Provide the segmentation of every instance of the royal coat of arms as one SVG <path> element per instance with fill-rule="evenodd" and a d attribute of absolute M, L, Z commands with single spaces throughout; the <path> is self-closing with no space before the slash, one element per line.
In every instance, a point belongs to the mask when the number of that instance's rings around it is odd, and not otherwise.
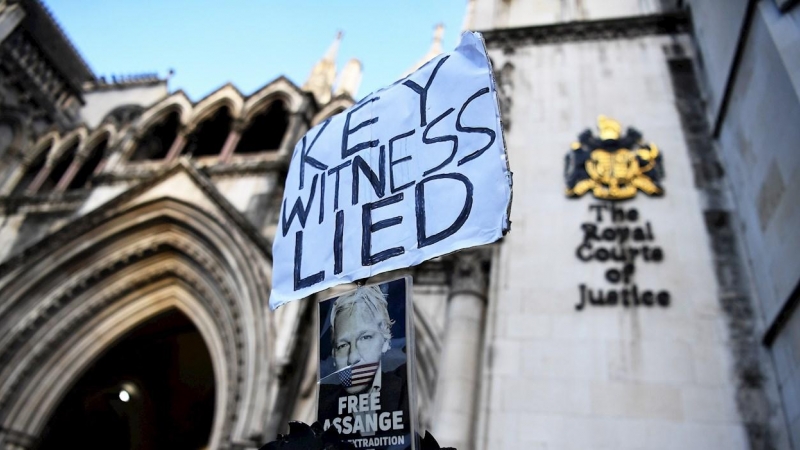
<path fill-rule="evenodd" d="M 580 197 L 590 190 L 597 199 L 622 200 L 634 197 L 639 190 L 651 196 L 663 195 L 664 191 L 660 182 L 664 175 L 662 157 L 656 145 L 643 141 L 641 133 L 632 128 L 628 128 L 625 135 L 621 137 L 621 125 L 611 118 L 601 115 L 597 121 L 599 137 L 593 135 L 589 128 L 579 135 L 579 141 L 572 144 L 572 149 L 565 158 L 565 169 L 566 193 L 568 197 Z"/>

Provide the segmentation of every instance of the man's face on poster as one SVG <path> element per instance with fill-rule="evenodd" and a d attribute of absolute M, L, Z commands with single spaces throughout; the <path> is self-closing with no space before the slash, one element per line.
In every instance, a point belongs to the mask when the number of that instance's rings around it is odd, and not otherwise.
<path fill-rule="evenodd" d="M 379 320 L 364 305 L 356 305 L 350 311 L 337 314 L 335 320 L 335 332 L 333 354 L 338 369 L 353 365 L 358 365 L 379 362 L 383 353 L 389 348 L 382 332 Z M 347 393 L 352 394 L 364 390 L 365 386 L 346 387 Z"/>

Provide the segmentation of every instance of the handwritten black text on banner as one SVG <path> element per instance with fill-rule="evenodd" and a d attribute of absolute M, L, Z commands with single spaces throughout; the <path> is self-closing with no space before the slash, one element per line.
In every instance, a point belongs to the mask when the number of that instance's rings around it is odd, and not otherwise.
<path fill-rule="evenodd" d="M 494 242 L 508 229 L 510 182 L 493 78 L 483 42 L 477 33 L 465 33 L 455 51 L 438 57 L 396 84 L 369 95 L 352 107 L 313 128 L 296 145 L 287 177 L 281 214 L 273 249 L 273 290 L 269 305 L 273 308 L 335 285 L 399 268 L 411 266 L 458 249 Z"/>

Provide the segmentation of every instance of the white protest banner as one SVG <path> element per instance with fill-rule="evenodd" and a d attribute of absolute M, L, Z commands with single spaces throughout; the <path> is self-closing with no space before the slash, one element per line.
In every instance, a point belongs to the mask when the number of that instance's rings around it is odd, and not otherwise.
<path fill-rule="evenodd" d="M 282 208 L 273 248 L 273 284 L 269 307 L 273 308 L 339 284 L 370 277 L 375 274 L 406 267 L 461 249 L 494 242 L 508 230 L 511 186 L 494 81 L 483 41 L 479 33 L 465 32 L 455 51 L 436 57 L 414 73 L 388 87 L 368 95 L 356 105 L 311 129 L 295 147 L 286 181 Z"/>

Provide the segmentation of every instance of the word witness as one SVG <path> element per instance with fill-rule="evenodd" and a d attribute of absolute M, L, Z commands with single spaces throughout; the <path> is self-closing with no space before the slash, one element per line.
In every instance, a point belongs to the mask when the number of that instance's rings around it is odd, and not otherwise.
<path fill-rule="evenodd" d="M 361 266 L 370 266 L 405 253 L 406 247 L 399 246 L 373 251 L 373 234 L 390 227 L 399 226 L 406 219 L 403 215 L 376 220 L 380 209 L 403 202 L 408 194 L 413 196 L 417 248 L 422 248 L 441 241 L 455 234 L 467 221 L 473 206 L 473 183 L 467 176 L 456 171 L 441 173 L 451 166 L 459 152 L 459 135 L 445 133 L 443 120 L 457 111 L 452 106 L 432 119 L 428 101 L 437 73 L 451 56 L 444 56 L 436 65 L 424 86 L 408 79 L 401 82 L 419 102 L 419 128 L 402 131 L 384 140 L 368 131 L 382 119 L 377 115 L 363 118 L 364 112 L 374 110 L 375 103 L 381 101 L 380 92 L 361 101 L 345 113 L 341 135 L 341 159 L 335 162 L 323 161 L 311 154 L 322 135 L 325 142 L 331 142 L 331 117 L 322 123 L 313 137 L 304 136 L 295 151 L 294 157 L 299 157 L 298 190 L 308 192 L 298 196 L 293 205 L 283 203 L 280 231 L 285 238 L 296 220 L 301 228 L 295 232 L 294 267 L 294 291 L 306 288 L 323 281 L 326 277 L 325 270 L 303 276 L 302 266 L 304 234 L 313 210 L 317 224 L 333 229 L 333 274 L 338 275 L 344 271 L 344 235 L 346 214 L 342 202 L 347 201 L 344 178 L 350 174 L 350 206 L 361 205 L 360 214 L 347 212 L 360 218 L 361 241 L 360 260 Z M 460 211 L 453 222 L 439 231 L 426 229 L 426 191 L 443 192 L 450 198 L 462 186 L 466 193 Z M 485 135 L 488 142 L 480 148 L 461 152 L 467 154 L 456 160 L 455 168 L 477 159 L 496 142 L 497 136 L 492 128 L 465 126 L 462 117 L 474 101 L 491 92 L 488 86 L 480 89 L 464 100 L 455 116 L 455 132 Z M 399 158 L 396 153 L 403 149 L 414 148 L 408 143 L 417 144 L 417 148 L 439 144 L 450 144 L 450 152 L 440 163 L 423 170 L 418 180 L 413 176 L 409 164 L 415 155 L 408 154 Z M 378 200 L 367 202 L 359 196 L 364 179 L 374 192 Z M 361 136 L 369 135 L 369 140 L 352 136 L 359 131 Z M 326 201 L 333 214 L 326 216 Z M 314 172 L 308 183 L 307 172 Z M 413 187 L 413 194 L 407 191 Z"/>

